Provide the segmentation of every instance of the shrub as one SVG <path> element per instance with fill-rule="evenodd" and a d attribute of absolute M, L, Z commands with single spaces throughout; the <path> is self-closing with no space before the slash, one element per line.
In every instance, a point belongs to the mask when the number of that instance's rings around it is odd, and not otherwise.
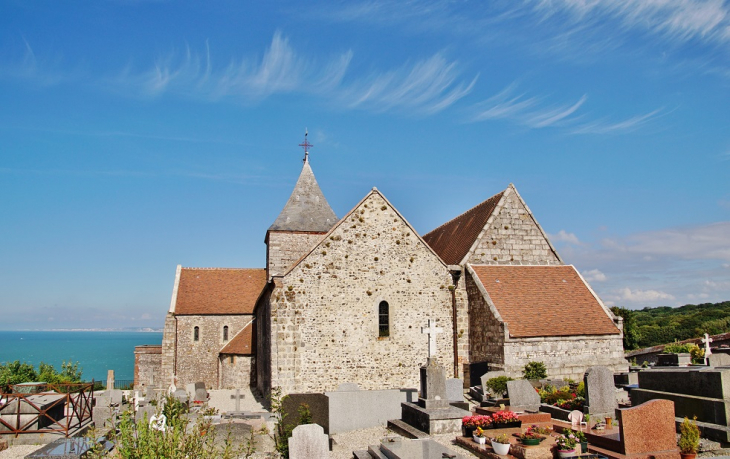
<path fill-rule="evenodd" d="M 525 365 L 523 372 L 523 378 L 530 380 L 545 379 L 547 376 L 547 371 L 544 363 L 535 361 L 532 361 Z"/>
<path fill-rule="evenodd" d="M 30 382 L 46 382 L 50 384 L 69 383 L 80 382 L 82 373 L 78 363 L 67 362 L 63 362 L 61 366 L 62 369 L 60 373 L 51 365 L 41 362 L 37 372 L 32 364 L 17 361 L 0 364 L 0 389 L 4 392 L 9 392 L 12 385 Z"/>
<path fill-rule="evenodd" d="M 686 343 L 682 344 L 677 342 L 666 345 L 664 348 L 664 353 L 689 353 L 691 356 L 693 362 L 697 362 L 701 361 L 704 357 L 704 350 L 699 347 L 698 345 L 690 343 Z"/>
<path fill-rule="evenodd" d="M 696 416 L 692 422 L 686 416 L 680 426 L 680 437 L 678 445 L 682 453 L 688 454 L 689 453 L 696 453 L 699 447 L 700 439 L 700 434 L 696 422 Z"/>
<path fill-rule="evenodd" d="M 491 393 L 496 395 L 500 395 L 504 394 L 507 390 L 507 382 L 514 379 L 506 376 L 498 376 L 500 377 L 491 378 L 486 382 L 486 386 L 490 389 Z"/>

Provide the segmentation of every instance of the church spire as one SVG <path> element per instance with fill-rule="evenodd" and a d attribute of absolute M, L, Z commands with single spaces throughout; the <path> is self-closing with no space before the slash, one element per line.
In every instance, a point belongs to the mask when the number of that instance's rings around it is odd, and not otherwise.
<path fill-rule="evenodd" d="M 327 232 L 338 220 L 323 194 L 316 180 L 308 160 L 309 148 L 314 145 L 309 144 L 305 132 L 305 141 L 300 145 L 305 149 L 304 164 L 302 170 L 292 193 L 284 208 L 268 231 Z"/>

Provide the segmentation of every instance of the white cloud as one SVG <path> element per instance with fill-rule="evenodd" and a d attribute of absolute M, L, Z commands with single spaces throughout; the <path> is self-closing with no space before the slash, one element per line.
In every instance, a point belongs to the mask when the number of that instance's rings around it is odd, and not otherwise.
<path fill-rule="evenodd" d="M 655 302 L 661 300 L 673 300 L 676 298 L 672 295 L 658 290 L 633 290 L 628 287 L 625 287 L 619 291 L 619 298 L 625 301 L 637 303 L 636 302 L 644 303 L 649 302 Z"/>
<path fill-rule="evenodd" d="M 603 282 L 607 280 L 607 276 L 604 273 L 597 269 L 591 269 L 593 270 L 583 271 L 582 274 L 586 281 L 591 282 Z"/>
<path fill-rule="evenodd" d="M 581 243 L 576 235 L 573 233 L 566 232 L 565 230 L 560 230 L 558 233 L 549 235 L 549 239 L 554 242 L 564 242 L 570 244 L 576 245 L 580 245 Z"/>
<path fill-rule="evenodd" d="M 662 111 L 660 108 L 649 113 L 642 115 L 638 115 L 622 121 L 614 122 L 606 120 L 599 120 L 580 125 L 573 129 L 571 133 L 580 134 L 606 134 L 610 133 L 631 131 L 645 124 L 652 119 Z"/>

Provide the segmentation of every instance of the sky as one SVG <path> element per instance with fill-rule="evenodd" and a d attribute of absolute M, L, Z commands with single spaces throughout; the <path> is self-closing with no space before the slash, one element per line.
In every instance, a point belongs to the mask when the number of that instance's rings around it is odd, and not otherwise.
<path fill-rule="evenodd" d="M 178 264 L 189 267 L 265 267 L 265 233 L 283 207 L 301 170 L 305 128 L 313 145 L 309 159 L 324 194 L 339 217 L 376 186 L 422 235 L 514 183 L 565 262 L 576 266 L 607 305 L 637 308 L 730 301 L 730 1 L 700 0 L 319 1 L 211 2 L 122 0 L 61 2 L 7 0 L 0 2 L 0 329 L 28 329 L 162 326 Z"/>

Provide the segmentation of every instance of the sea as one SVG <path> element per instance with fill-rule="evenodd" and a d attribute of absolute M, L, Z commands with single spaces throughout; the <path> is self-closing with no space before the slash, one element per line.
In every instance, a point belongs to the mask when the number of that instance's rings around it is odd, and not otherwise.
<path fill-rule="evenodd" d="M 60 372 L 62 362 L 78 362 L 82 370 L 82 379 L 86 381 L 106 381 L 107 370 L 115 369 L 115 381 L 134 380 L 134 346 L 149 344 L 162 344 L 162 332 L 116 331 L 0 331 L 0 363 L 16 361 L 31 363 L 37 369 L 40 362 L 51 364 Z"/>

